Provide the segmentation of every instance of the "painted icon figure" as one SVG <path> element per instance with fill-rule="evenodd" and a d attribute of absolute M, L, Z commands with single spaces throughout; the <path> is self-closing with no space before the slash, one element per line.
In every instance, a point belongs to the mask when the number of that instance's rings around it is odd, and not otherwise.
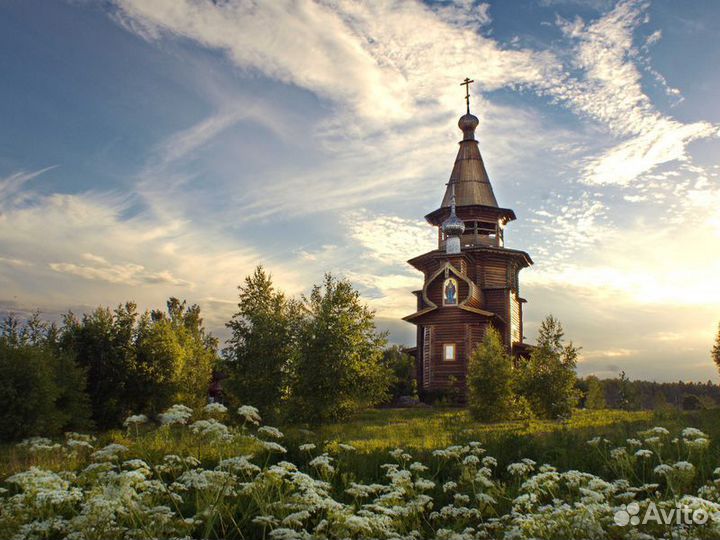
<path fill-rule="evenodd" d="M 444 305 L 457 305 L 457 286 L 455 280 L 452 278 L 448 278 L 445 283 L 444 290 Z"/>

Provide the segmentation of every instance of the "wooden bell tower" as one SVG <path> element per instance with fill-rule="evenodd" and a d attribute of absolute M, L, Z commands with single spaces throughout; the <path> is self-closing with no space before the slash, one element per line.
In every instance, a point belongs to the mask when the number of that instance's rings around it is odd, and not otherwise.
<path fill-rule="evenodd" d="M 505 248 L 504 229 L 508 222 L 516 219 L 513 210 L 499 207 L 487 174 L 475 135 L 479 120 L 469 112 L 469 79 L 465 79 L 467 111 L 459 120 L 458 125 L 463 135 L 451 175 L 440 208 L 425 216 L 427 221 L 438 229 L 438 248 L 407 261 L 425 275 L 422 289 L 414 292 L 417 298 L 417 311 L 403 319 L 417 325 L 417 344 L 415 352 L 418 387 L 421 393 L 449 388 L 452 376 L 464 390 L 468 359 L 490 325 L 499 330 L 506 346 L 512 354 L 521 355 L 527 352 L 523 334 L 523 299 L 520 295 L 519 271 L 533 263 L 527 252 Z"/>

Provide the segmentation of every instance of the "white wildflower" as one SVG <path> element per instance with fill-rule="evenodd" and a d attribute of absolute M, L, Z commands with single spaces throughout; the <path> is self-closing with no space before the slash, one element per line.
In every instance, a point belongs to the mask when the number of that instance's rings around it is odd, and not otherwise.
<path fill-rule="evenodd" d="M 91 456 L 94 461 L 113 461 L 119 458 L 119 454 L 126 452 L 128 448 L 120 444 L 113 443 L 106 446 L 101 449 L 94 452 Z"/>
<path fill-rule="evenodd" d="M 266 441 L 260 440 L 259 442 L 263 448 L 271 452 L 285 453 L 288 451 L 284 447 L 277 443 L 272 441 Z"/>
<path fill-rule="evenodd" d="M 221 416 L 227 413 L 227 407 L 221 403 L 217 402 L 209 403 L 203 407 L 203 412 L 209 415 L 217 415 Z"/>
<path fill-rule="evenodd" d="M 140 424 L 148 423 L 148 417 L 142 413 L 138 415 L 132 415 L 126 418 L 123 423 L 124 427 L 136 426 Z"/>
<path fill-rule="evenodd" d="M 280 430 L 274 427 L 270 426 L 263 426 L 258 429 L 258 434 L 261 434 L 271 438 L 277 439 L 281 439 L 285 436 Z"/>
<path fill-rule="evenodd" d="M 261 417 L 260 417 L 258 409 L 252 406 L 248 405 L 244 405 L 239 407 L 237 411 L 238 415 L 244 418 L 245 421 L 257 425 L 261 422 Z"/>
<path fill-rule="evenodd" d="M 160 422 L 164 425 L 181 424 L 186 424 L 192 415 L 192 409 L 184 405 L 176 404 L 169 408 L 163 413 L 159 415 Z"/>

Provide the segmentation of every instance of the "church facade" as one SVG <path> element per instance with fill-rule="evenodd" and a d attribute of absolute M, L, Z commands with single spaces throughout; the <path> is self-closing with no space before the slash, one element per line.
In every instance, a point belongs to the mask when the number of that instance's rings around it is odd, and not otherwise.
<path fill-rule="evenodd" d="M 528 253 L 505 247 L 505 226 L 516 217 L 513 211 L 499 206 L 486 171 L 475 134 L 479 121 L 469 110 L 469 96 L 467 113 L 460 118 L 458 125 L 462 133 L 458 152 L 440 208 L 425 216 L 426 220 L 438 230 L 437 248 L 407 262 L 424 274 L 423 289 L 414 292 L 417 299 L 417 311 L 403 319 L 417 326 L 415 356 L 418 387 L 421 395 L 450 388 L 455 383 L 464 391 L 468 359 L 491 325 L 500 331 L 507 349 L 514 355 L 525 355 L 528 349 L 523 336 L 523 299 L 520 293 L 519 274 L 522 269 L 531 265 L 532 261 Z"/>

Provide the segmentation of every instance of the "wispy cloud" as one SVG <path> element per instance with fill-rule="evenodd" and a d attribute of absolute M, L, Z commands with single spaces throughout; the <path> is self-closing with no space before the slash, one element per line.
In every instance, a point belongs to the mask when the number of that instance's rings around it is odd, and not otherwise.
<path fill-rule="evenodd" d="M 18 171 L 4 178 L 0 178 L 0 211 L 6 206 L 18 203 L 17 196 L 22 199 L 26 199 L 28 195 L 23 189 L 26 183 L 48 171 L 53 170 L 57 165 L 29 172 L 25 171 Z"/>
<path fill-rule="evenodd" d="M 634 0 L 623 0 L 601 18 L 591 23 L 586 23 L 578 17 L 571 22 L 558 17 L 558 25 L 574 44 L 573 68 L 580 71 L 580 75 L 571 77 L 563 84 L 549 89 L 550 93 L 569 104 L 573 109 L 601 122 L 614 134 L 625 139 L 620 144 L 614 145 L 598 156 L 589 159 L 584 170 L 584 182 L 597 185 L 608 184 L 628 185 L 641 175 L 664 163 L 687 159 L 686 147 L 691 141 L 719 134 L 718 127 L 708 122 L 696 122 L 687 124 L 663 115 L 656 110 L 641 84 L 641 75 L 638 65 L 639 50 L 634 44 L 634 32 L 647 19 L 646 12 L 649 2 Z M 660 40 L 660 34 L 655 34 L 655 41 Z"/>

